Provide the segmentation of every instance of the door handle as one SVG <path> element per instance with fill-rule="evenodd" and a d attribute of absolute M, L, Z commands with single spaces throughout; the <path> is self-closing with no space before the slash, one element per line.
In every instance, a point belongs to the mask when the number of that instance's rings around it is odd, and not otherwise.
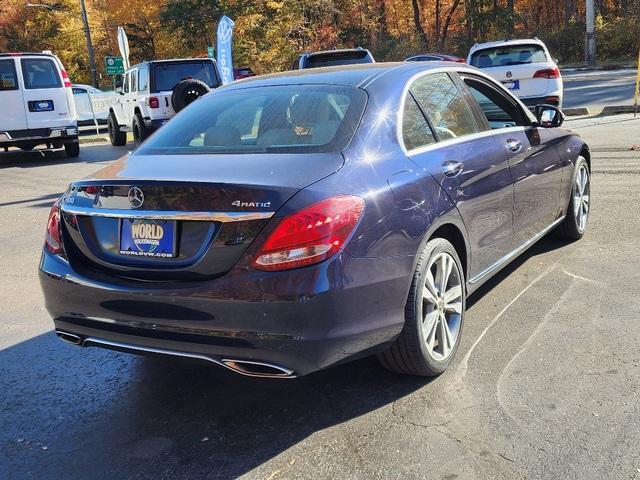
<path fill-rule="evenodd" d="M 445 176 L 452 177 L 456 176 L 462 172 L 464 166 L 461 162 L 455 161 L 447 161 L 442 164 L 442 170 Z"/>
<path fill-rule="evenodd" d="M 506 142 L 506 148 L 512 152 L 517 153 L 521 151 L 522 149 L 522 142 L 516 139 L 508 139 Z"/>

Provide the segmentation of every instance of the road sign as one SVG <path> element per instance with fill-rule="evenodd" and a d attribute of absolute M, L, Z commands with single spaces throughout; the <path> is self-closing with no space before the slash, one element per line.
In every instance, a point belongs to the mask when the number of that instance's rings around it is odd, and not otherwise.
<path fill-rule="evenodd" d="M 105 59 L 105 70 L 107 75 L 115 75 L 124 74 L 125 70 L 124 68 L 123 57 L 106 56 Z"/>
<path fill-rule="evenodd" d="M 208 57 L 210 58 L 214 58 L 215 56 L 215 51 L 214 47 L 210 46 L 208 48 L 207 46 Z"/>

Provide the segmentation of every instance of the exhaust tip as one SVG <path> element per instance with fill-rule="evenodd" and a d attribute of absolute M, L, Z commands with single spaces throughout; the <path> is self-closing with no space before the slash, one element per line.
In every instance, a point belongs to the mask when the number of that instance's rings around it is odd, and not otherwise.
<path fill-rule="evenodd" d="M 80 336 L 70 333 L 62 331 L 56 330 L 56 335 L 62 340 L 68 343 L 70 343 L 74 345 L 79 346 L 82 344 L 82 339 Z"/>
<path fill-rule="evenodd" d="M 294 371 L 278 365 L 261 362 L 244 360 L 222 359 L 221 362 L 223 365 L 237 373 L 248 376 L 270 378 L 295 378 Z"/>

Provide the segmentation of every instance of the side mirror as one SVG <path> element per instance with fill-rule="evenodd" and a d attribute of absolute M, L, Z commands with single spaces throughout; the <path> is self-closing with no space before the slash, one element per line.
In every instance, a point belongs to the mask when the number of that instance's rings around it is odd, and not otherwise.
<path fill-rule="evenodd" d="M 116 86 L 115 88 L 115 92 L 122 95 L 123 94 L 123 90 L 122 86 Z"/>
<path fill-rule="evenodd" d="M 563 124 L 565 117 L 561 110 L 557 107 L 552 105 L 545 104 L 541 105 L 537 105 L 534 110 L 539 126 L 546 128 L 554 128 L 559 127 Z"/>

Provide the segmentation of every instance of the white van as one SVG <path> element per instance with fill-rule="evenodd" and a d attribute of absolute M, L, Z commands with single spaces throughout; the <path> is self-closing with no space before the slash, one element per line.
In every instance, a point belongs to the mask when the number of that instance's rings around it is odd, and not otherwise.
<path fill-rule="evenodd" d="M 49 148 L 64 148 L 68 157 L 77 157 L 79 153 L 77 118 L 70 80 L 59 59 L 54 55 L 47 53 L 0 53 L 0 141 L 0 148 L 16 147 L 28 151 L 39 145 L 45 145 Z"/>

